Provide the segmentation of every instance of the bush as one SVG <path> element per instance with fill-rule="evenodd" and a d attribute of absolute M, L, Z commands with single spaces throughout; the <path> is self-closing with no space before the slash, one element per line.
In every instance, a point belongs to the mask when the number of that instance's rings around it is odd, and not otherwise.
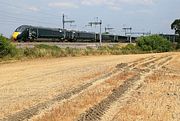
<path fill-rule="evenodd" d="M 6 56 L 11 56 L 12 57 L 16 56 L 17 52 L 18 54 L 18 49 L 16 49 L 15 45 L 12 44 L 11 41 L 4 37 L 5 36 L 0 35 L 0 58 L 2 58 Z"/>
<path fill-rule="evenodd" d="M 36 45 L 33 49 L 35 58 L 36 57 L 62 57 L 67 56 L 67 54 L 65 50 L 65 49 L 60 48 L 57 46 L 51 46 L 43 44 L 39 44 L 41 45 Z"/>
<path fill-rule="evenodd" d="M 129 44 L 124 47 L 123 48 L 121 44 L 114 45 L 112 46 L 104 45 L 106 46 L 101 46 L 97 48 L 93 48 L 89 47 L 83 49 L 81 48 L 68 48 L 70 47 L 64 48 L 60 48 L 57 46 L 52 46 L 43 44 L 35 45 L 35 47 L 31 48 L 16 48 L 11 42 L 11 41 L 1 35 L 0 36 L 0 57 L 4 59 L 1 60 L 8 59 L 16 59 L 31 58 L 50 57 L 59 57 L 72 56 L 101 55 L 113 55 L 130 54 L 134 54 L 152 52 L 166 52 L 171 50 L 172 49 L 172 45 L 171 42 L 159 36 L 155 35 L 144 37 L 142 37 L 138 38 L 137 44 Z"/>
<path fill-rule="evenodd" d="M 68 47 L 65 49 L 66 55 L 67 56 L 79 56 L 81 52 L 81 49 L 76 48 L 72 48 Z"/>
<path fill-rule="evenodd" d="M 137 45 L 141 50 L 146 51 L 161 52 L 167 52 L 171 50 L 172 50 L 172 43 L 166 39 L 160 36 L 156 35 L 150 35 L 152 36 L 139 37 L 137 40 Z"/>
<path fill-rule="evenodd" d="M 94 53 L 94 49 L 90 47 L 86 47 L 84 50 L 83 56 L 84 54 L 85 56 L 88 55 L 93 55 Z"/>
<path fill-rule="evenodd" d="M 142 52 L 139 48 L 139 47 L 133 44 L 129 44 L 124 47 L 122 47 L 122 53 L 125 54 L 133 54 L 142 53 Z"/>
<path fill-rule="evenodd" d="M 179 50 L 180 48 L 180 36 L 177 37 L 177 42 L 176 49 Z"/>
<path fill-rule="evenodd" d="M 111 48 L 108 46 L 99 46 L 97 50 L 97 53 L 101 55 L 107 55 L 111 53 Z"/>
<path fill-rule="evenodd" d="M 122 54 L 122 45 L 120 44 L 115 44 L 117 45 L 112 45 L 114 46 L 110 47 L 111 51 L 111 54 L 114 55 L 118 55 Z"/>

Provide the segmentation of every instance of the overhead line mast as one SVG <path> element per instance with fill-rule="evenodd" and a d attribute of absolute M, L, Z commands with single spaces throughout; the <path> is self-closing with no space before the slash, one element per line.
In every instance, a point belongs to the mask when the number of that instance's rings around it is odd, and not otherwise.
<path fill-rule="evenodd" d="M 62 23 L 63 21 L 63 29 L 65 29 L 65 23 L 74 23 L 76 21 L 72 20 L 65 20 L 65 15 L 63 13 Z"/>
<path fill-rule="evenodd" d="M 126 31 L 129 31 L 130 35 L 129 36 L 129 40 L 131 44 L 132 42 L 132 36 L 131 38 L 132 34 L 131 35 L 132 31 L 131 33 L 132 29 L 131 27 L 126 27 L 122 29 L 125 31 L 125 36 L 127 36 L 128 32 Z"/>
<path fill-rule="evenodd" d="M 132 35 L 144 35 L 142 36 L 146 35 L 150 35 L 152 33 L 150 32 L 132 32 L 132 28 L 130 27 L 126 27 L 121 29 L 125 30 L 124 31 L 125 33 L 125 36 L 128 36 L 131 44 L 132 39 Z"/>
<path fill-rule="evenodd" d="M 105 33 L 110 32 L 108 31 L 115 29 L 110 27 L 105 27 Z"/>
<path fill-rule="evenodd" d="M 102 27 L 102 20 L 95 22 L 89 22 L 90 27 L 91 26 L 94 25 L 99 25 L 100 27 L 99 40 L 100 38 L 100 47 L 102 44 L 102 29 L 101 31 Z"/>

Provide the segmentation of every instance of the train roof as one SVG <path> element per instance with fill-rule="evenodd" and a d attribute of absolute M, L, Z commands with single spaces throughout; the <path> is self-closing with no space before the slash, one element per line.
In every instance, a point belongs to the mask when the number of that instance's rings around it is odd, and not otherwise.
<path fill-rule="evenodd" d="M 38 26 L 26 25 L 22 25 L 17 28 L 21 28 L 19 27 L 28 28 L 34 28 L 47 29 L 56 30 L 60 30 L 60 28 L 56 28 L 44 27 Z"/>
<path fill-rule="evenodd" d="M 83 31 L 73 30 L 69 30 L 60 28 L 56 28 L 44 27 L 38 26 L 26 25 L 22 25 L 17 28 L 36 28 L 43 29 L 56 30 L 56 31 L 63 30 L 71 32 L 69 31 L 71 31 L 79 33 L 77 32 L 89 33 L 94 34 L 98 34 L 100 33 L 93 32 Z M 116 36 L 127 37 L 125 36 L 120 35 L 108 34 L 103 34 L 102 32 L 102 35 L 112 35 Z M 17 30 L 17 29 L 16 28 L 16 30 Z"/>
<path fill-rule="evenodd" d="M 17 28 L 23 27 L 26 28 L 36 28 L 45 29 L 58 30 L 63 30 L 62 28 L 56 28 L 46 27 L 38 26 L 26 25 L 22 25 Z M 81 31 L 76 30 L 72 30 L 64 29 L 64 30 L 68 31 L 80 32 L 91 33 L 95 33 L 95 32 Z"/>

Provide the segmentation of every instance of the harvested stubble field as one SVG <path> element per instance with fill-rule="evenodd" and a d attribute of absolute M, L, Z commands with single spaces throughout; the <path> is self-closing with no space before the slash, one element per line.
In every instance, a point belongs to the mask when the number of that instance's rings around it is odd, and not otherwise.
<path fill-rule="evenodd" d="M 26 61 L 2 64 L 0 64 L 0 121 L 19 121 L 23 120 L 38 121 L 94 121 L 98 120 L 107 121 L 132 121 L 136 120 L 149 121 L 180 121 L 180 53 L 164 53 L 162 54 L 150 54 L 130 55 L 108 56 L 71 57 L 52 59 L 38 59 Z"/>

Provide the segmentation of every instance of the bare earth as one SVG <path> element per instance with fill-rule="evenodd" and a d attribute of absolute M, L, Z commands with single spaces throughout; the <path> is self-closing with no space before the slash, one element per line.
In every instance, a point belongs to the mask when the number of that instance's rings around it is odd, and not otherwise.
<path fill-rule="evenodd" d="M 180 53 L 164 53 L 162 54 L 152 54 L 130 55 L 107 56 L 72 57 L 53 59 L 38 59 L 27 61 L 17 62 L 4 64 L 0 64 L 0 121 L 21 121 L 25 120 L 36 121 L 94 121 L 98 120 L 107 121 L 132 121 L 136 120 L 141 121 L 180 121 Z"/>

